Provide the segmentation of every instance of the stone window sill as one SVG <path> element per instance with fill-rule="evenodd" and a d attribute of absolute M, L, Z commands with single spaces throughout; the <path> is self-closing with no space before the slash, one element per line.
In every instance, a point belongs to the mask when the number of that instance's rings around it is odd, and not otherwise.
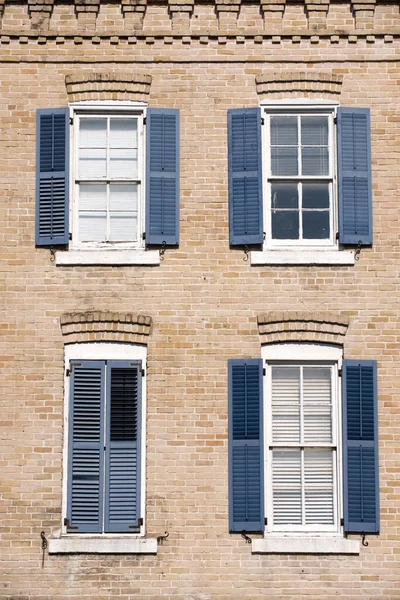
<path fill-rule="evenodd" d="M 74 266 L 75 265 L 160 265 L 160 254 L 158 250 L 152 250 L 148 251 L 142 250 L 103 250 L 98 249 L 94 250 L 78 250 L 56 251 L 56 265 Z"/>
<path fill-rule="evenodd" d="M 350 250 L 294 250 L 279 250 L 251 251 L 250 258 L 251 265 L 341 265 L 346 265 L 350 266 L 355 264 L 354 252 Z"/>
<path fill-rule="evenodd" d="M 66 536 L 50 539 L 48 546 L 49 554 L 77 553 L 98 554 L 157 554 L 157 538 L 141 538 L 119 537 L 109 538 L 105 536 L 75 536 Z"/>
<path fill-rule="evenodd" d="M 302 536 L 274 536 L 272 535 L 263 539 L 252 539 L 252 554 L 271 554 L 275 553 L 284 554 L 359 554 L 360 550 L 360 542 L 357 540 L 352 540 L 339 536 Z"/>

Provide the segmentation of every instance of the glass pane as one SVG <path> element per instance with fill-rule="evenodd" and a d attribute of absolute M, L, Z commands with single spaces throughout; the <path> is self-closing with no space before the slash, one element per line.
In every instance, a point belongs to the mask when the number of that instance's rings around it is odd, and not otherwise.
<path fill-rule="evenodd" d="M 137 220 L 136 216 L 126 215 L 116 215 L 110 214 L 110 241 L 137 241 Z"/>
<path fill-rule="evenodd" d="M 328 148 L 320 147 L 316 147 L 312 148 L 308 147 L 302 147 L 302 175 L 309 175 L 322 176 L 329 175 L 329 153 Z"/>
<path fill-rule="evenodd" d="M 283 208 L 298 208 L 298 187 L 296 183 L 277 183 L 271 185 L 271 203 L 272 209 Z"/>
<path fill-rule="evenodd" d="M 297 367 L 272 367 L 272 395 L 271 399 L 272 407 L 272 434 L 274 442 L 300 442 L 300 369 Z"/>
<path fill-rule="evenodd" d="M 91 211 L 92 210 L 100 210 L 105 211 L 107 202 L 107 191 L 106 184 L 81 184 L 79 187 L 79 210 Z"/>
<path fill-rule="evenodd" d="M 328 146 L 329 142 L 329 138 L 328 117 L 322 116 L 303 116 L 301 119 L 301 142 L 303 146 Z"/>
<path fill-rule="evenodd" d="M 329 184 L 323 183 L 303 183 L 302 186 L 302 204 L 303 208 L 329 208 Z"/>
<path fill-rule="evenodd" d="M 112 118 L 110 121 L 110 148 L 137 148 L 137 120 L 132 118 L 128 119 L 118 119 Z"/>
<path fill-rule="evenodd" d="M 304 419 L 304 441 L 307 443 L 320 442 L 324 442 L 328 443 L 332 442 L 331 407 L 331 400 L 332 396 L 331 387 L 331 372 L 330 368 L 324 368 L 308 367 L 303 369 L 303 397 Z"/>
<path fill-rule="evenodd" d="M 286 146 L 298 146 L 298 130 L 297 117 L 275 116 L 277 117 L 271 117 L 271 145 Z"/>
<path fill-rule="evenodd" d="M 110 149 L 110 178 L 118 179 L 125 178 L 133 179 L 137 177 L 137 149 Z"/>
<path fill-rule="evenodd" d="M 272 239 L 299 239 L 299 215 L 298 211 L 284 210 L 272 210 Z"/>
<path fill-rule="evenodd" d="M 305 512 L 306 524 L 323 524 L 328 525 L 334 523 L 333 486 L 333 451 L 317 450 L 304 450 L 304 476 L 305 498 Z"/>
<path fill-rule="evenodd" d="M 302 212 L 303 235 L 303 239 L 329 239 L 330 234 L 329 211 L 310 211 L 306 210 Z"/>
<path fill-rule="evenodd" d="M 106 241 L 106 214 L 103 215 L 79 215 L 79 241 Z"/>
<path fill-rule="evenodd" d="M 110 211 L 137 211 L 137 184 L 110 184 Z"/>
<path fill-rule="evenodd" d="M 274 524 L 302 524 L 301 471 L 301 451 L 297 450 L 285 450 L 281 451 L 273 450 L 272 468 L 273 502 L 273 516 Z"/>
<path fill-rule="evenodd" d="M 106 149 L 84 149 L 80 150 L 79 161 L 79 179 L 106 178 Z"/>
<path fill-rule="evenodd" d="M 294 148 L 281 146 L 283 147 L 271 147 L 271 172 L 273 176 L 296 176 L 298 173 L 298 152 L 297 147 Z"/>
<path fill-rule="evenodd" d="M 80 118 L 79 135 L 79 148 L 106 148 L 107 144 L 107 120 L 104 118 Z"/>

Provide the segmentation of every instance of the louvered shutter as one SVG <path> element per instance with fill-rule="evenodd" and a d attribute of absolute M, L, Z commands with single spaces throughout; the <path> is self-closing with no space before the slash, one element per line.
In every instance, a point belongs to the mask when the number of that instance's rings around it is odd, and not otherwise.
<path fill-rule="evenodd" d="M 369 109 L 339 108 L 337 116 L 338 164 L 339 227 L 339 241 L 343 244 L 372 246 L 372 188 L 371 165 L 370 130 L 370 114 Z"/>
<path fill-rule="evenodd" d="M 251 359 L 245 360 L 233 359 L 228 362 L 229 378 L 229 527 L 231 532 L 249 531 L 256 532 L 264 532 L 263 438 L 262 377 L 262 361 L 258 359 Z"/>
<path fill-rule="evenodd" d="M 96 361 L 71 361 L 71 388 L 69 438 L 68 491 L 67 531 L 81 533 L 102 531 L 102 521 L 104 457 L 104 362 Z"/>
<path fill-rule="evenodd" d="M 228 156 L 230 245 L 263 244 L 262 174 L 261 157 L 261 111 L 257 107 L 247 109 L 229 109 L 228 114 Z"/>
<path fill-rule="evenodd" d="M 376 361 L 367 361 L 345 360 L 343 364 L 343 437 L 344 499 L 344 530 L 348 533 L 379 533 L 379 497 L 378 462 L 377 405 L 377 378 Z"/>
<path fill-rule="evenodd" d="M 146 245 L 179 245 L 179 172 L 180 168 L 179 147 L 179 110 L 171 109 L 148 109 L 147 116 L 146 185 Z"/>
<path fill-rule="evenodd" d="M 107 401 L 108 408 L 107 419 L 106 466 L 106 482 L 105 531 L 133 533 L 139 531 L 140 505 L 140 458 L 141 438 L 140 434 L 141 408 L 141 362 L 112 361 L 108 362 Z"/>
<path fill-rule="evenodd" d="M 69 236 L 68 222 L 69 204 L 69 109 L 38 109 L 37 114 L 36 157 L 36 246 L 55 246 L 68 244 Z"/>

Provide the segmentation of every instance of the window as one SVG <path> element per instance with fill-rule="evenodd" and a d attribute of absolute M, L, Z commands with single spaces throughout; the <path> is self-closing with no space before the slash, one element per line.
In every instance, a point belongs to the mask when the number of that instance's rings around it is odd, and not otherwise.
<path fill-rule="evenodd" d="M 136 263 L 159 264 L 158 252 L 144 252 L 152 246 L 178 245 L 179 241 L 179 112 L 171 109 L 152 109 L 132 103 L 89 103 L 74 104 L 68 109 L 42 109 L 37 112 L 37 177 L 36 200 L 36 245 L 69 250 L 56 255 L 57 264 Z"/>
<path fill-rule="evenodd" d="M 231 245 L 259 245 L 262 250 L 252 252 L 252 264 L 275 263 L 316 263 L 350 264 L 354 262 L 353 252 L 344 250 L 346 246 L 372 245 L 372 223 L 369 110 L 338 108 L 335 103 L 291 103 L 282 102 L 258 108 L 233 109 L 228 112 L 228 132 L 230 239 Z"/>
<path fill-rule="evenodd" d="M 341 352 L 338 347 L 310 344 L 282 344 L 263 347 L 263 359 L 229 360 L 229 466 L 230 532 L 264 532 L 264 539 L 253 542 L 253 552 L 358 552 L 359 544 L 343 538 L 343 533 L 379 533 L 379 489 L 378 484 L 376 363 L 372 361 L 341 360 Z"/>

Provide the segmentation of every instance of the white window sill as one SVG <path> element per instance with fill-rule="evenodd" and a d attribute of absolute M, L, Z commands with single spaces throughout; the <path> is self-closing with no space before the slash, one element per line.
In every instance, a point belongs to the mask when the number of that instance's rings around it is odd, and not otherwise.
<path fill-rule="evenodd" d="M 78 536 L 54 538 L 49 540 L 48 550 L 50 554 L 74 553 L 107 554 L 157 554 L 157 538 L 139 538 L 119 537 L 108 538 L 104 536 L 92 536 L 88 537 Z"/>
<path fill-rule="evenodd" d="M 146 250 L 139 250 L 98 249 L 94 250 L 78 250 L 56 251 L 56 265 L 160 265 L 160 254 L 158 250 L 144 251 Z"/>
<path fill-rule="evenodd" d="M 252 554 L 270 554 L 274 553 L 285 554 L 359 554 L 360 550 L 360 542 L 357 540 L 352 540 L 339 536 L 311 536 L 307 537 L 285 536 L 274 536 L 272 535 L 263 539 L 252 539 Z"/>
<path fill-rule="evenodd" d="M 292 250 L 278 250 L 252 251 L 250 254 L 250 265 L 314 265 L 318 264 L 325 265 L 355 265 L 354 251 L 348 250 L 299 250 L 294 249 Z"/>

